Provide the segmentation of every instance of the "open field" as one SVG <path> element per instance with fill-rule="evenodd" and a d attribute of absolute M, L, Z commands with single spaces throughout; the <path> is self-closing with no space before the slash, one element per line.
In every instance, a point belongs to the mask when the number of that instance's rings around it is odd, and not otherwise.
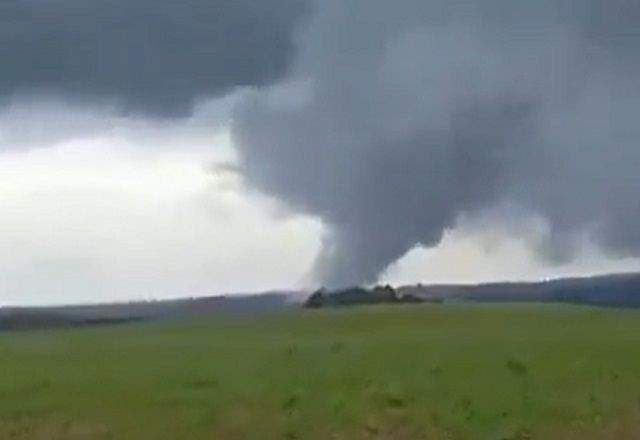
<path fill-rule="evenodd" d="M 556 439 L 640 439 L 640 316 L 639 312 L 552 305 L 475 305 L 453 304 L 288 312 L 281 315 L 223 321 L 133 325 L 118 327 L 0 334 L 0 439 L 385 439 L 392 440 L 435 439 L 493 440 Z"/>

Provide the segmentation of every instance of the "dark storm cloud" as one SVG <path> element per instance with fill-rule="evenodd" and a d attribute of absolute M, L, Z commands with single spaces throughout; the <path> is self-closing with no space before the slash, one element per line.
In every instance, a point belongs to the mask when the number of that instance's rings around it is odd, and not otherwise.
<path fill-rule="evenodd" d="M 238 86 L 260 86 L 270 83 L 284 74 L 293 51 L 292 35 L 306 8 L 302 0 L 1 0 L 0 5 L 0 98 L 10 98 L 19 95 L 51 95 L 91 102 L 101 98 L 116 103 L 128 111 L 167 116 L 182 115 L 189 112 L 196 99 L 225 93 Z"/>
<path fill-rule="evenodd" d="M 553 234 L 546 253 L 557 258 L 570 255 L 574 237 L 587 230 L 598 244 L 616 252 L 640 254 L 640 26 L 640 3 L 635 0 L 318 0 L 317 12 L 301 38 L 299 55 L 288 81 L 274 90 L 258 92 L 237 114 L 235 133 L 247 177 L 255 186 L 276 195 L 295 208 L 321 217 L 332 230 L 318 264 L 324 283 L 339 285 L 371 281 L 388 265 L 418 243 L 434 246 L 461 215 L 468 216 L 507 201 L 548 219 Z"/>

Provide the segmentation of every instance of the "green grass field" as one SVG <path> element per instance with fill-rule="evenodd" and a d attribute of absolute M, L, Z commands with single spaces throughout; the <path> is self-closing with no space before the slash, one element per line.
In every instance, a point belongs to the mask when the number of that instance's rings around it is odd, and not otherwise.
<path fill-rule="evenodd" d="M 0 335 L 0 439 L 387 439 L 391 440 L 428 439 L 510 440 L 523 439 L 640 439 L 640 312 L 551 305 L 453 305 L 377 307 L 353 309 L 291 312 L 283 315 L 239 320 L 144 325 L 45 332 L 7 333 Z"/>

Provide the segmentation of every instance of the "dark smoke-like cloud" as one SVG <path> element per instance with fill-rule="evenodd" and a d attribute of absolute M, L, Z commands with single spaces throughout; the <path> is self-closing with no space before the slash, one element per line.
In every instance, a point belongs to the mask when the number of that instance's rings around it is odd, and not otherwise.
<path fill-rule="evenodd" d="M 0 4 L 0 100 L 61 98 L 95 106 L 117 104 L 122 111 L 169 118 L 188 115 L 199 100 L 224 95 L 244 85 L 255 90 L 235 114 L 234 133 L 248 181 L 259 189 L 275 195 L 295 209 L 321 217 L 331 230 L 318 264 L 319 274 L 327 284 L 341 285 L 372 281 L 384 268 L 416 244 L 433 245 L 459 220 L 507 203 L 548 220 L 552 234 L 544 253 L 557 259 L 570 257 L 575 239 L 588 233 L 598 245 L 622 254 L 640 254 L 640 177 L 640 2 L 636 0 L 4 0 Z"/>
<path fill-rule="evenodd" d="M 122 110 L 156 116 L 181 116 L 188 113 L 197 99 L 225 94 L 237 86 L 259 86 L 270 84 L 285 73 L 293 52 L 292 34 L 307 8 L 303 0 L 2 0 L 0 6 L 0 99 L 24 95 L 45 94 L 94 103 L 96 99 L 104 99 L 119 105 Z"/>
<path fill-rule="evenodd" d="M 547 253 L 558 258 L 569 255 L 573 238 L 586 230 L 598 245 L 620 253 L 640 254 L 640 11 L 638 0 L 318 0 L 317 13 L 302 35 L 295 67 L 286 82 L 273 89 L 258 92 L 238 112 L 234 129 L 248 179 L 254 185 L 281 198 L 296 209 L 321 217 L 332 231 L 319 262 L 320 275 L 327 284 L 342 285 L 372 281 L 388 265 L 418 243 L 434 246 L 457 219 L 508 201 L 548 219 L 553 234 Z"/>

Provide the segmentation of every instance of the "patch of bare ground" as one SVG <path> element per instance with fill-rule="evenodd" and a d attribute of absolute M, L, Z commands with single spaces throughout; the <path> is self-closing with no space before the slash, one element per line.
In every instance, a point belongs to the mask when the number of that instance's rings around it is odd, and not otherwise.
<path fill-rule="evenodd" d="M 606 424 L 602 427 L 589 429 L 583 428 L 570 431 L 554 436 L 552 440 L 640 440 L 640 411 L 633 414 L 622 416 Z"/>
<path fill-rule="evenodd" d="M 35 419 L 28 418 L 24 419 L 11 421 L 0 421 L 0 439 L 9 440 L 105 440 L 114 438 L 109 430 L 106 426 L 95 423 L 79 421 L 68 421 L 53 419 Z"/>

